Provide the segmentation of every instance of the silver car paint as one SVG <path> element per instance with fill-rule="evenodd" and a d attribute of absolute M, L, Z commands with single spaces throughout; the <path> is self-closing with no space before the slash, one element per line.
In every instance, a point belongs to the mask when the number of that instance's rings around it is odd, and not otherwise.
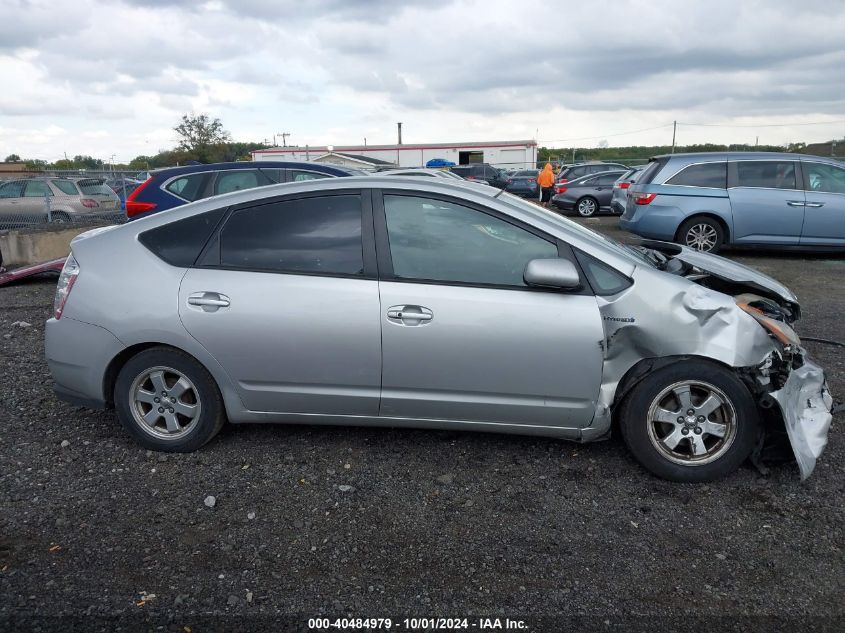
<path fill-rule="evenodd" d="M 332 424 L 409 425 L 433 428 L 459 428 L 524 433 L 588 440 L 606 436 L 610 426 L 610 413 L 620 379 L 639 361 L 677 355 L 706 357 L 735 368 L 754 368 L 779 351 L 777 345 L 750 315 L 737 308 L 732 298 L 679 277 L 650 268 L 619 245 L 561 217 L 491 188 L 458 186 L 416 178 L 380 177 L 376 176 L 286 184 L 218 196 L 121 226 L 87 233 L 75 239 L 71 246 L 82 270 L 61 320 L 48 320 L 47 357 L 54 375 L 94 400 L 108 400 L 102 389 L 104 371 L 114 356 L 114 344 L 101 346 L 92 341 L 85 353 L 90 377 L 76 381 L 60 370 L 75 321 L 98 325 L 101 341 L 116 339 L 124 346 L 146 343 L 165 343 L 187 351 L 205 365 L 220 386 L 230 421 L 305 421 Z M 386 389 L 381 415 L 317 412 L 267 412 L 249 408 L 242 399 L 250 394 L 208 349 L 187 332 L 179 316 L 182 303 L 177 290 L 189 271 L 166 264 L 136 243 L 139 232 L 215 208 L 293 192 L 346 189 L 357 187 L 375 187 L 457 195 L 525 221 L 601 260 L 634 280 L 634 286 L 611 298 L 506 291 L 479 301 L 493 307 L 509 293 L 541 298 L 536 305 L 551 311 L 549 303 L 567 301 L 585 321 L 567 335 L 567 324 L 543 315 L 526 317 L 511 305 L 510 320 L 502 326 L 508 354 L 488 355 L 475 364 L 463 348 L 465 338 L 448 332 L 450 343 L 431 339 L 441 350 L 440 366 L 421 373 L 412 354 L 425 352 L 425 342 L 408 338 L 385 363 Z M 830 416 L 822 372 L 809 362 L 805 375 L 793 373 L 785 388 L 773 395 L 783 411 L 803 477 L 808 475 L 825 442 Z M 480 315 L 451 313 L 448 292 L 429 293 L 430 286 L 381 282 L 382 331 L 390 338 L 401 331 L 420 338 L 441 318 L 462 329 Z M 529 349 L 541 356 L 544 369 L 557 372 L 564 387 L 555 391 L 542 375 L 516 376 L 518 389 L 503 382 L 515 379 L 514 373 L 496 366 L 519 361 L 518 332 L 536 328 L 561 345 L 579 345 L 570 365 L 540 347 L 541 336 L 531 337 Z M 404 327 L 384 322 L 388 306 L 432 303 L 433 322 L 419 327 Z M 480 373 L 466 377 L 457 394 L 447 379 L 452 366 Z M 427 417 L 404 416 L 402 407 L 413 401 L 423 403 Z M 352 400 L 365 403 L 367 378 L 353 385 Z M 487 371 L 502 390 L 497 394 L 482 381 Z M 549 416 L 539 405 L 539 392 L 550 396 Z M 534 362 L 520 366 L 522 373 L 538 371 Z M 113 268 L 120 267 L 120 284 L 111 283 Z M 479 335 L 471 351 L 476 354 L 485 340 Z M 524 425 L 520 411 L 532 413 L 531 423 Z M 348 358 L 348 370 L 355 373 L 357 359 Z M 200 283 L 195 290 L 221 290 Z M 810 404 L 797 394 L 809 391 Z M 295 394 L 306 405 L 308 394 Z M 455 408 L 440 403 L 451 400 Z M 523 401 L 514 396 L 521 389 Z"/>

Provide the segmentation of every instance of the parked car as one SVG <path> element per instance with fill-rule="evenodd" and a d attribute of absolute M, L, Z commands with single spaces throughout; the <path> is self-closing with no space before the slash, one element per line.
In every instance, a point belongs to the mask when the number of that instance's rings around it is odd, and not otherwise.
<path fill-rule="evenodd" d="M 508 192 L 525 197 L 539 198 L 539 189 L 537 179 L 539 173 L 539 169 L 529 169 L 527 170 L 520 170 L 515 172 L 507 179 L 505 188 Z"/>
<path fill-rule="evenodd" d="M 627 190 L 638 178 L 645 168 L 645 166 L 638 166 L 630 169 L 617 179 L 613 186 L 613 193 L 611 198 L 610 207 L 611 212 L 620 215 L 624 212 L 627 201 Z"/>
<path fill-rule="evenodd" d="M 0 184 L 0 226 L 22 225 L 50 221 L 56 223 L 66 223 L 96 215 L 110 214 L 119 210 L 119 200 L 112 190 L 105 185 L 102 178 L 34 177 L 7 181 Z"/>
<path fill-rule="evenodd" d="M 125 206 L 126 198 L 143 182 L 132 179 L 122 177 L 106 180 L 105 184 L 117 195 L 120 202 L 120 208 L 125 211 Z"/>
<path fill-rule="evenodd" d="M 826 442 L 832 405 L 822 369 L 809 360 L 791 326 L 801 315 L 795 295 L 775 280 L 731 261 L 670 244 L 628 248 L 520 198 L 491 188 L 456 185 L 437 178 L 374 177 L 323 179 L 234 192 L 77 237 L 57 285 L 54 316 L 46 324 L 46 354 L 57 394 L 73 403 L 93 407 L 115 406 L 121 424 L 143 447 L 163 451 L 195 451 L 215 436 L 225 422 L 311 423 L 495 431 L 589 441 L 607 438 L 614 420 L 634 456 L 656 475 L 678 481 L 708 481 L 734 470 L 760 443 L 783 438 L 784 418 L 802 476 L 809 475 Z"/>
<path fill-rule="evenodd" d="M 461 181 L 465 181 L 462 177 L 446 169 L 420 168 L 410 168 L 408 169 L 395 169 L 377 172 L 379 176 L 398 176 L 427 177 L 440 178 L 448 180 Z"/>
<path fill-rule="evenodd" d="M 626 172 L 622 171 L 608 171 L 582 177 L 565 183 L 556 183 L 555 192 L 551 201 L 554 206 L 560 210 L 566 212 L 576 211 L 581 217 L 590 217 L 602 211 L 610 212 L 610 203 L 615 181 Z"/>
<path fill-rule="evenodd" d="M 467 180 L 476 181 L 481 181 L 485 184 L 500 188 L 504 188 L 507 183 L 507 177 L 502 171 L 486 163 L 475 163 L 471 164 L 451 167 L 451 171 Z"/>
<path fill-rule="evenodd" d="M 180 206 L 186 203 L 229 192 L 289 182 L 366 174 L 359 170 L 333 165 L 309 162 L 262 161 L 252 162 L 218 163 L 161 169 L 150 173 L 150 177 L 130 194 L 126 202 L 126 215 L 130 220 Z"/>
<path fill-rule="evenodd" d="M 629 188 L 625 212 L 619 222 L 623 229 L 644 237 L 677 242 L 704 252 L 717 252 L 724 246 L 789 247 L 836 249 L 845 247 L 845 164 L 829 158 L 785 153 L 733 152 L 729 153 L 691 153 L 660 156 L 653 159 L 638 181 Z"/>
<path fill-rule="evenodd" d="M 564 183 L 588 175 L 614 170 L 616 171 L 629 169 L 627 166 L 617 163 L 593 162 L 570 165 L 566 165 L 557 173 L 557 182 Z"/>

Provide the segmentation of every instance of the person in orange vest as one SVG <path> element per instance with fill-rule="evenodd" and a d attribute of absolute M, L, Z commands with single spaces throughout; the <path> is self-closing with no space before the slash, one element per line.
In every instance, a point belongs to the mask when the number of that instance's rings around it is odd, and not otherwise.
<path fill-rule="evenodd" d="M 537 178 L 537 182 L 541 190 L 541 203 L 548 208 L 552 197 L 554 188 L 555 176 L 550 163 L 547 163 Z"/>

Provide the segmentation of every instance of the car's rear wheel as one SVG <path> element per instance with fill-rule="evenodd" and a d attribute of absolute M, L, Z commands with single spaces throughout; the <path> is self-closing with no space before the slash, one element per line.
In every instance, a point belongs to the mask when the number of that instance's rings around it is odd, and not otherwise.
<path fill-rule="evenodd" d="M 596 200 L 590 197 L 584 197 L 577 202 L 576 209 L 580 216 L 585 217 L 593 216 L 598 210 L 599 206 Z"/>
<path fill-rule="evenodd" d="M 729 370 L 708 361 L 691 360 L 676 363 L 653 372 L 637 384 L 625 400 L 620 411 L 620 425 L 623 437 L 631 452 L 644 467 L 664 479 L 683 482 L 711 481 L 729 474 L 748 458 L 757 440 L 759 432 L 759 416 L 752 397 L 745 385 Z"/>
<path fill-rule="evenodd" d="M 696 250 L 704 252 L 716 253 L 720 250 L 724 242 L 724 231 L 719 222 L 711 218 L 701 216 L 692 218 L 681 224 L 676 241 Z"/>
<path fill-rule="evenodd" d="M 200 448 L 219 432 L 225 420 L 223 401 L 214 379 L 200 363 L 183 352 L 165 347 L 157 347 L 140 352 L 126 363 L 118 374 L 114 391 L 115 408 L 122 425 L 143 446 L 152 450 L 171 452 L 189 452 Z"/>
<path fill-rule="evenodd" d="M 63 212 L 52 212 L 50 215 L 50 222 L 54 224 L 61 224 L 70 223 L 71 219 L 69 215 Z"/>

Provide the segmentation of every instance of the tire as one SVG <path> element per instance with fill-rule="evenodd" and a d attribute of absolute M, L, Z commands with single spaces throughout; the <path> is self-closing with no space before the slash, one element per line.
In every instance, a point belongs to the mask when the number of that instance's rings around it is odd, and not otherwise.
<path fill-rule="evenodd" d="M 599 203 L 593 198 L 588 196 L 578 200 L 575 206 L 576 210 L 581 217 L 591 217 L 599 211 Z"/>
<path fill-rule="evenodd" d="M 719 222 L 711 218 L 702 216 L 687 219 L 681 226 L 678 231 L 676 242 L 702 252 L 717 253 L 723 247 L 725 234 L 724 230 Z"/>
<path fill-rule="evenodd" d="M 155 347 L 143 351 L 132 357 L 119 372 L 114 389 L 114 403 L 119 420 L 126 430 L 146 449 L 167 452 L 190 452 L 198 449 L 212 439 L 221 429 L 225 421 L 225 410 L 221 394 L 212 376 L 198 361 L 181 351 L 166 347 Z M 149 421 L 144 423 L 145 415 Z"/>
<path fill-rule="evenodd" d="M 759 436 L 760 424 L 757 408 L 746 386 L 730 371 L 714 363 L 702 360 L 688 360 L 669 365 L 649 374 L 637 384 L 622 404 L 619 420 L 623 438 L 630 451 L 643 467 L 659 477 L 676 482 L 708 482 L 724 477 L 738 468 L 750 455 Z"/>
<path fill-rule="evenodd" d="M 66 224 L 71 222 L 71 219 L 69 215 L 63 212 L 53 212 L 50 216 L 50 222 L 54 224 Z"/>

